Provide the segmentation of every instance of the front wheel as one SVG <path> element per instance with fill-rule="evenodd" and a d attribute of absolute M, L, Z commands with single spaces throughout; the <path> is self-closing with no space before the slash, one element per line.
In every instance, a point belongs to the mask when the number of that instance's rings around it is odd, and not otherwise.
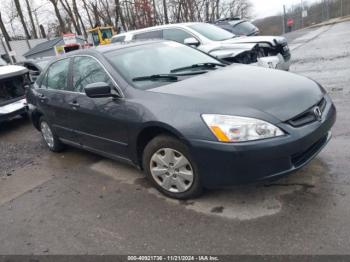
<path fill-rule="evenodd" d="M 143 158 L 143 167 L 147 176 L 153 183 L 158 190 L 167 196 L 178 199 L 187 199 L 199 196 L 202 191 L 202 188 L 196 164 L 191 157 L 187 146 L 179 140 L 169 136 L 162 135 L 155 138 L 148 143 L 144 151 Z"/>

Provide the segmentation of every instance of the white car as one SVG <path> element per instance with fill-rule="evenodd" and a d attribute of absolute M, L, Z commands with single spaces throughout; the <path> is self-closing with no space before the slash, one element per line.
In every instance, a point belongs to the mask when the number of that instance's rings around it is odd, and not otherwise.
<path fill-rule="evenodd" d="M 28 80 L 28 71 L 25 67 L 14 65 L 6 65 L 4 66 L 0 66 L 0 123 L 11 119 L 19 115 L 26 116 L 26 109 L 25 88 L 26 80 Z"/>
<path fill-rule="evenodd" d="M 255 64 L 261 66 L 285 70 L 289 70 L 290 62 L 290 56 L 285 56 L 281 53 L 273 53 L 266 51 L 266 45 L 271 45 L 271 43 L 278 44 L 284 38 L 274 37 L 259 37 L 255 39 L 252 37 L 239 37 L 229 32 L 214 25 L 195 22 L 197 23 L 189 23 L 169 24 L 131 31 L 116 35 L 112 39 L 112 43 L 121 42 L 127 42 L 135 40 L 154 39 L 164 39 L 171 40 L 193 46 L 213 56 L 231 63 Z M 281 50 L 287 50 L 288 45 L 287 48 Z"/>

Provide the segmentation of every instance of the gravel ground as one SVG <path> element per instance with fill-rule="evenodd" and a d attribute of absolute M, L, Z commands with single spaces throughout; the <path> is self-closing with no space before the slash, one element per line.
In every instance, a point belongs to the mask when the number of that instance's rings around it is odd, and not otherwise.
<path fill-rule="evenodd" d="M 155 191 L 138 171 L 128 166 L 83 151 L 70 148 L 59 154 L 50 153 L 44 146 L 40 135 L 27 120 L 19 119 L 0 127 L 1 178 L 0 183 L 0 254 L 179 254 L 348 254 L 350 243 L 350 200 L 349 155 L 350 105 L 349 101 L 350 59 L 349 53 L 350 37 L 350 22 L 326 26 L 316 34 L 314 30 L 307 30 L 290 37 L 293 57 L 292 72 L 311 77 L 320 82 L 330 93 L 338 108 L 338 119 L 333 131 L 334 137 L 324 151 L 304 169 L 284 179 L 268 184 L 257 184 L 207 192 L 202 198 L 191 201 L 178 201 L 167 199 Z"/>

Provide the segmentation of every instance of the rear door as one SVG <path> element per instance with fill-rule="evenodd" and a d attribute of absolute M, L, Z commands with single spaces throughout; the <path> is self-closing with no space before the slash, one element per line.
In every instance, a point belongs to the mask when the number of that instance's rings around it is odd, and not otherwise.
<path fill-rule="evenodd" d="M 126 118 L 128 114 L 124 105 L 124 100 L 109 97 L 107 98 L 91 98 L 87 97 L 84 91 L 84 87 L 90 83 L 103 82 L 108 83 L 111 87 L 116 84 L 112 79 L 101 63 L 97 59 L 90 56 L 76 56 L 72 62 L 72 86 L 77 95 L 73 102 L 78 106 L 72 115 L 73 121 L 74 129 L 78 136 L 78 140 L 80 144 L 91 149 L 123 158 L 127 158 L 127 153 L 128 135 Z"/>
<path fill-rule="evenodd" d="M 65 58 L 54 63 L 48 68 L 39 88 L 35 90 L 35 95 L 37 96 L 38 106 L 39 110 L 43 113 L 47 120 L 52 126 L 55 132 L 59 137 L 71 140 L 74 140 L 75 138 L 72 128 L 72 120 L 71 116 L 74 111 L 74 107 L 72 105 L 72 101 L 76 100 L 77 93 L 73 92 L 72 91 L 70 83 L 70 58 Z"/>

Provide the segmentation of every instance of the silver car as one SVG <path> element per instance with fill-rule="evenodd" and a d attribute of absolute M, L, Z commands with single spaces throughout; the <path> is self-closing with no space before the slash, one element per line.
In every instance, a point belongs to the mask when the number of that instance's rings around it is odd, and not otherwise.
<path fill-rule="evenodd" d="M 197 23 L 189 23 L 169 24 L 131 31 L 117 35 L 112 38 L 112 42 L 126 42 L 135 40 L 150 39 L 158 39 L 156 38 L 171 40 L 186 44 L 194 47 L 213 56 L 231 63 L 255 64 L 261 66 L 285 70 L 289 70 L 290 62 L 290 55 L 288 45 L 286 41 L 283 37 L 239 37 L 229 32 L 214 25 L 195 22 Z M 283 49 L 279 52 L 271 52 L 266 46 L 277 45 L 283 42 Z M 284 52 L 288 52 L 287 56 Z"/>

